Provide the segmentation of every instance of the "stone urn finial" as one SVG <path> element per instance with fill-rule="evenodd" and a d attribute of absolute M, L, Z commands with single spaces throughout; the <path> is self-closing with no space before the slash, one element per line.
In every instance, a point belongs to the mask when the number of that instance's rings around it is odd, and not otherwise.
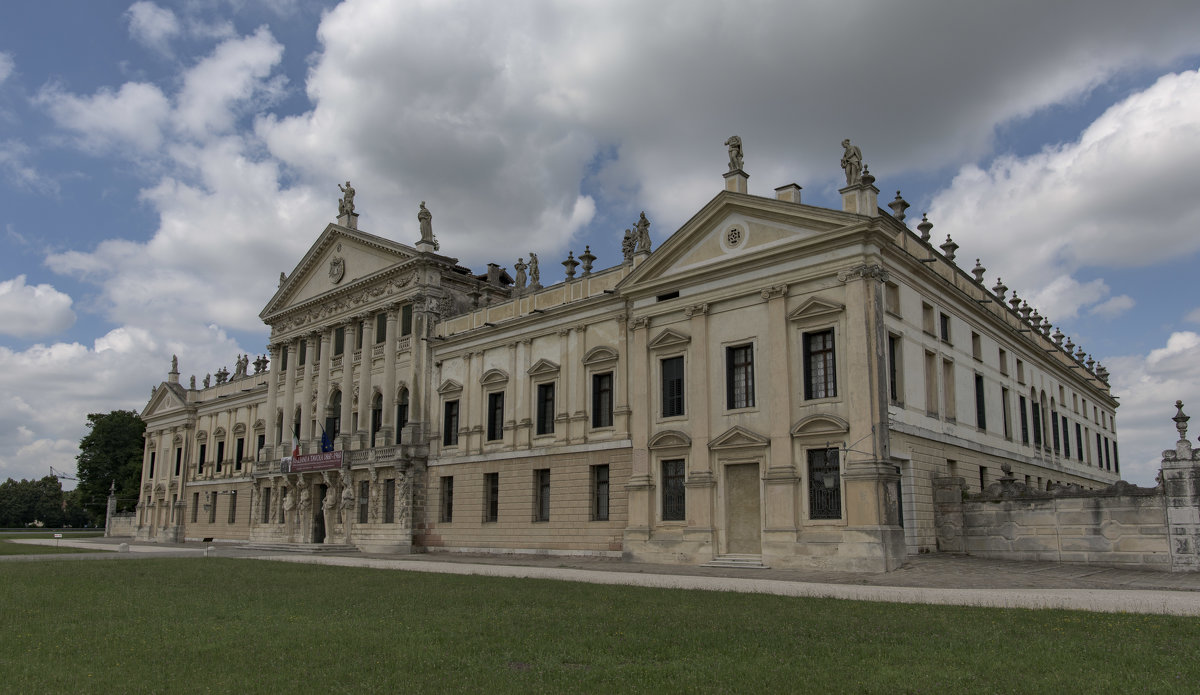
<path fill-rule="evenodd" d="M 1003 283 L 1001 278 L 999 276 L 996 283 L 992 288 L 995 294 L 1003 301 L 1005 297 L 1008 287 Z"/>
<path fill-rule="evenodd" d="M 1187 423 L 1191 418 L 1182 412 L 1183 404 L 1182 400 L 1177 400 L 1175 404 L 1178 413 L 1172 418 L 1176 422 L 1176 427 L 1179 433 L 1181 441 L 1187 441 Z"/>
<path fill-rule="evenodd" d="M 971 271 L 975 278 L 975 282 L 982 284 L 986 268 L 982 266 L 979 258 L 977 258 L 975 266 Z"/>
<path fill-rule="evenodd" d="M 956 252 L 959 247 L 951 238 L 952 237 L 948 234 L 945 242 L 939 246 L 941 247 L 946 258 L 951 261 L 954 261 Z"/>
<path fill-rule="evenodd" d="M 1011 297 L 1008 302 L 1014 312 L 1017 311 L 1022 301 L 1018 296 L 1017 292 L 1014 290 Z"/>
<path fill-rule="evenodd" d="M 895 199 L 887 205 L 893 212 L 893 217 L 902 223 L 906 217 L 905 210 L 911 205 L 901 197 L 901 192 L 897 190 Z"/>
<path fill-rule="evenodd" d="M 934 225 L 927 218 L 927 213 L 923 214 L 921 222 L 917 225 L 917 229 L 919 230 L 921 237 L 920 237 L 923 242 L 929 242 L 931 235 L 930 233 Z"/>

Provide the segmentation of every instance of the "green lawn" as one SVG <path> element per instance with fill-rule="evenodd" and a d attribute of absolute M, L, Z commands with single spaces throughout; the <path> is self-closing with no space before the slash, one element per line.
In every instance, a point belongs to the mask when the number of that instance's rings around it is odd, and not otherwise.
<path fill-rule="evenodd" d="M 74 538 L 82 538 L 101 537 L 105 534 L 103 530 L 89 529 L 50 529 L 16 530 L 0 530 L 0 539 L 37 539 L 54 538 L 55 534 L 62 534 L 63 539 Z"/>
<path fill-rule="evenodd" d="M 430 574 L 212 558 L 0 564 L 0 668 L 6 692 L 455 692 L 667 692 L 1008 693 L 1195 692 L 1200 670 L 1193 647 L 1200 642 L 1200 620 L 1191 618 L 887 604 Z"/>
<path fill-rule="evenodd" d="M 75 553 L 102 552 L 102 549 L 90 550 L 80 549 L 68 547 L 35 545 L 14 543 L 9 540 L 0 539 L 0 556 L 11 555 L 68 554 Z"/>

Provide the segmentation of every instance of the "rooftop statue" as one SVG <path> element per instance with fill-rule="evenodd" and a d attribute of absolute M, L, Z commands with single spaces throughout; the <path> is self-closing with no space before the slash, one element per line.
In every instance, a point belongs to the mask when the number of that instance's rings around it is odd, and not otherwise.
<path fill-rule="evenodd" d="M 636 253 L 649 253 L 651 250 L 651 239 L 648 231 L 650 224 L 643 210 L 640 214 L 639 219 L 635 226 L 636 232 Z"/>
<path fill-rule="evenodd" d="M 525 288 L 527 278 L 526 273 L 527 264 L 525 264 L 523 258 L 519 258 L 517 263 L 513 266 L 516 272 L 515 281 L 515 288 L 519 290 Z"/>
<path fill-rule="evenodd" d="M 421 201 L 419 211 L 417 216 L 419 221 L 420 226 L 421 242 L 430 243 L 434 243 L 431 220 L 432 216 L 431 212 L 427 209 L 424 201 Z"/>
<path fill-rule="evenodd" d="M 529 273 L 530 275 L 530 284 L 532 289 L 540 289 L 540 272 L 538 262 L 538 258 L 536 254 L 530 251 Z"/>
<path fill-rule="evenodd" d="M 343 191 L 343 196 L 339 201 L 339 216 L 353 214 L 355 210 L 354 202 L 355 190 L 351 185 L 350 180 L 347 180 L 344 187 L 338 183 L 339 190 Z"/>
<path fill-rule="evenodd" d="M 742 142 L 739 136 L 733 135 L 723 143 L 728 147 L 729 163 L 729 171 L 738 171 L 742 169 L 743 165 L 743 159 Z"/>
<path fill-rule="evenodd" d="M 845 170 L 847 185 L 852 185 L 860 183 L 861 179 L 862 165 L 862 154 L 860 148 L 851 144 L 850 139 L 843 139 L 842 144 L 844 152 L 841 162 L 841 166 Z"/>

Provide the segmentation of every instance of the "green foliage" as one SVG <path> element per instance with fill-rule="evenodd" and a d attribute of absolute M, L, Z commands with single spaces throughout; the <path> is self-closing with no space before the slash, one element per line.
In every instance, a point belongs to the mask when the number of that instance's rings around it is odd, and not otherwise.
<path fill-rule="evenodd" d="M 1056 693 L 1193 693 L 1200 678 L 1200 660 L 1185 656 L 1200 637 L 1200 619 L 1180 617 L 877 603 L 435 574 L 212 558 L 71 562 L 56 560 L 0 564 L 0 611 L 10 628 L 0 631 L 0 669 L 8 692 L 263 692 L 397 693 L 402 692 L 572 693 L 579 692 Z"/>
<path fill-rule="evenodd" d="M 69 515 L 64 507 L 64 496 L 59 479 L 49 475 L 39 480 L 25 480 L 17 481 L 11 478 L 0 484 L 0 527 L 22 527 L 38 522 L 48 527 L 61 527 L 68 522 Z"/>
<path fill-rule="evenodd" d="M 80 440 L 80 453 L 77 458 L 78 482 L 78 501 L 95 524 L 103 524 L 110 487 L 115 481 L 118 500 L 117 511 L 132 511 L 138 502 L 142 463 L 145 424 L 135 411 L 116 410 L 108 413 L 96 413 L 87 415 L 89 432 Z"/>

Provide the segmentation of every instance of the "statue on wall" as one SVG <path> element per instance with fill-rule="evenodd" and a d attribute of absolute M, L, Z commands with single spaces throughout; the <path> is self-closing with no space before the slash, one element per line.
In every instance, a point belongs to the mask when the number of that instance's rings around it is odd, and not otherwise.
<path fill-rule="evenodd" d="M 636 249 L 636 239 L 632 230 L 627 228 L 622 242 L 622 251 L 625 262 L 631 262 Z"/>
<path fill-rule="evenodd" d="M 524 289 L 526 284 L 526 272 L 527 264 L 524 263 L 523 258 L 519 258 L 518 262 L 513 266 L 516 272 L 515 281 L 515 288 L 519 290 Z"/>
<path fill-rule="evenodd" d="M 216 380 L 217 386 L 225 383 L 228 381 L 229 373 L 226 367 L 222 366 L 222 368 L 215 373 Z"/>
<path fill-rule="evenodd" d="M 351 185 L 350 181 L 347 180 L 344 187 L 338 183 L 339 190 L 343 192 L 343 197 L 339 200 L 338 209 L 339 216 L 353 214 L 355 210 L 354 200 L 355 194 L 355 190 Z"/>
<path fill-rule="evenodd" d="M 196 387 L 196 379 L 195 375 L 191 375 L 190 380 L 190 389 L 195 391 Z"/>
<path fill-rule="evenodd" d="M 311 507 L 311 493 L 309 484 L 300 483 L 300 488 L 298 506 L 299 511 L 302 515 L 308 511 Z"/>
<path fill-rule="evenodd" d="M 211 374 L 206 374 L 202 382 L 205 389 L 210 388 L 211 384 Z"/>
<path fill-rule="evenodd" d="M 235 362 L 235 370 L 233 375 L 233 379 L 239 379 L 247 376 L 247 370 L 249 362 L 248 355 L 239 354 Z"/>
<path fill-rule="evenodd" d="M 845 172 L 847 185 L 853 185 L 859 183 L 861 179 L 862 163 L 862 154 L 860 148 L 851 144 L 850 139 L 843 139 L 842 144 L 844 149 L 844 153 L 841 161 L 841 165 Z"/>
<path fill-rule="evenodd" d="M 533 289 L 541 289 L 540 278 L 540 272 L 536 253 L 530 252 L 529 272 L 530 274 L 530 287 Z"/>
<path fill-rule="evenodd" d="M 733 135 L 723 143 L 727 146 L 729 158 L 729 172 L 742 170 L 743 165 L 743 159 L 742 142 L 739 136 Z"/>
<path fill-rule="evenodd" d="M 177 356 L 173 354 L 171 360 L 171 373 L 178 373 L 178 360 Z"/>
<path fill-rule="evenodd" d="M 421 201 L 417 217 L 419 222 L 421 238 L 421 242 L 434 244 L 435 240 L 433 235 L 431 222 L 432 214 L 426 207 L 425 201 Z"/>
<path fill-rule="evenodd" d="M 635 234 L 636 238 L 636 253 L 649 253 L 651 250 L 651 240 L 648 229 L 650 225 L 643 210 L 640 214 L 639 219 L 635 226 L 636 230 Z"/>

